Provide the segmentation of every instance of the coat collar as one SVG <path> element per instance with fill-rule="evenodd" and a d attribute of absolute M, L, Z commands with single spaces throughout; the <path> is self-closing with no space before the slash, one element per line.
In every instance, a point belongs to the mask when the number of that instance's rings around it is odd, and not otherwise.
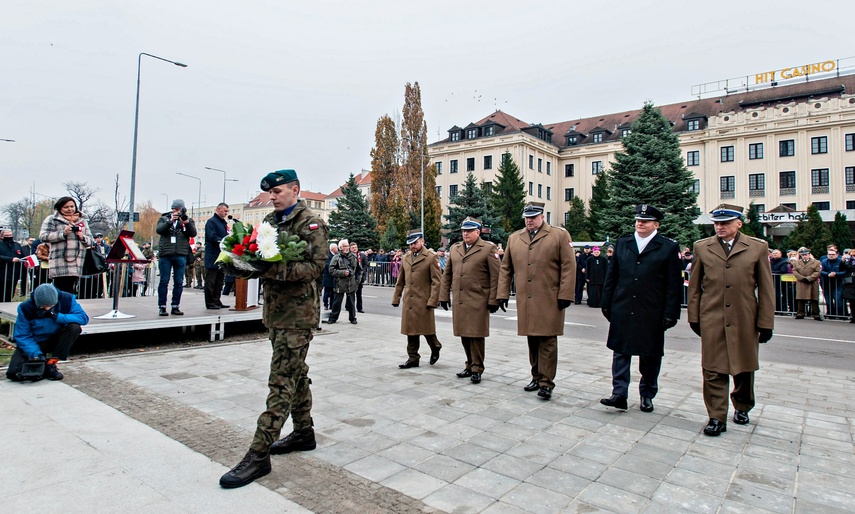
<path fill-rule="evenodd" d="M 647 252 L 651 251 L 656 248 L 662 245 L 662 242 L 658 233 L 652 237 L 645 247 L 644 252 L 639 252 L 637 243 L 634 232 L 630 237 L 630 241 L 628 247 L 631 251 L 637 255 Z"/>
<path fill-rule="evenodd" d="M 524 228 L 519 231 L 519 239 L 527 245 L 530 245 L 545 237 L 549 234 L 551 226 L 544 222 L 539 229 L 536 234 L 533 240 L 530 238 L 528 230 Z"/>
<path fill-rule="evenodd" d="M 709 240 L 707 247 L 713 254 L 725 261 L 742 252 L 748 249 L 750 245 L 748 238 L 737 232 L 737 235 L 732 245 L 730 253 L 726 254 L 722 245 L 721 241 L 718 236 L 712 236 Z"/>
<path fill-rule="evenodd" d="M 460 245 L 457 245 L 455 249 L 461 256 L 465 260 L 471 256 L 479 252 L 486 247 L 486 243 L 483 239 L 479 238 L 471 247 L 467 253 L 465 243 L 461 241 Z"/>

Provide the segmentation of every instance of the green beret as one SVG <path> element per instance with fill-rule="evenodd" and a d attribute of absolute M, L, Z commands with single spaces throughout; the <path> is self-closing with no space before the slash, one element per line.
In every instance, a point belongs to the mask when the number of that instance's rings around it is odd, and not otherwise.
<path fill-rule="evenodd" d="M 285 169 L 272 172 L 267 175 L 262 179 L 260 184 L 261 190 L 266 192 L 275 187 L 299 180 L 297 179 L 296 171 L 291 169 Z"/>

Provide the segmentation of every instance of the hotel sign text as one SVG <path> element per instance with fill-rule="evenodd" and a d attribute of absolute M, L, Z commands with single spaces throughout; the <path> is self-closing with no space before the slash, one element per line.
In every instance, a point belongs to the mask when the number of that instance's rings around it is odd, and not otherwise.
<path fill-rule="evenodd" d="M 829 60 L 822 62 L 777 70 L 758 73 L 755 76 L 755 84 L 790 79 L 807 76 L 807 75 L 832 72 L 836 69 L 837 65 L 835 61 Z"/>

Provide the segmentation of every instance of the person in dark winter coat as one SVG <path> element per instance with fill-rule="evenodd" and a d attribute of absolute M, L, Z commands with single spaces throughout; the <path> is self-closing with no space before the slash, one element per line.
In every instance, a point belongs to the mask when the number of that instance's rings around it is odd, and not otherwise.
<path fill-rule="evenodd" d="M 187 216 L 184 201 L 177 198 L 172 204 L 171 212 L 164 213 L 160 218 L 155 231 L 160 235 L 158 262 L 160 278 L 158 289 L 158 304 L 160 316 L 175 315 L 183 315 L 179 308 L 184 282 L 184 270 L 188 257 L 192 252 L 189 239 L 195 237 L 197 233 L 194 220 Z M 166 310 L 169 276 L 173 274 L 173 289 L 170 313 Z"/>
<path fill-rule="evenodd" d="M 850 319 L 850 323 L 855 323 L 855 249 L 848 249 L 841 258 L 842 262 L 839 268 L 847 274 L 843 281 L 841 296 L 843 301 L 848 301 Z"/>
<path fill-rule="evenodd" d="M 783 256 L 781 250 L 775 249 L 771 251 L 769 260 L 775 286 L 776 312 L 786 312 L 795 307 L 791 304 L 794 299 L 794 290 L 789 283 L 782 282 L 781 276 L 791 273 L 789 260 Z"/>
<path fill-rule="evenodd" d="M 578 305 L 582 303 L 582 299 L 586 284 L 585 275 L 587 260 L 590 255 L 590 246 L 586 244 L 582 251 L 576 255 L 576 271 L 575 294 L 574 303 Z"/>
<path fill-rule="evenodd" d="M 605 280 L 608 267 L 608 261 L 606 257 L 601 255 L 600 248 L 595 246 L 592 251 L 592 255 L 587 259 L 585 276 L 588 287 L 588 303 L 589 307 L 600 307 L 602 291 Z"/>
<path fill-rule="evenodd" d="M 353 324 L 357 324 L 355 295 L 362 272 L 357 257 L 351 252 L 349 243 L 345 238 L 338 243 L 339 251 L 331 260 L 329 266 L 329 271 L 335 280 L 335 292 L 330 317 L 322 322 L 332 324 L 336 323 L 341 311 L 342 305 L 344 305 L 349 315 L 349 321 Z"/>
<path fill-rule="evenodd" d="M 2 232 L 2 240 L 0 240 L 0 302 L 11 302 L 19 280 L 22 274 L 23 264 L 22 260 L 24 256 L 23 250 L 20 244 L 14 240 L 12 231 L 4 229 Z"/>
<path fill-rule="evenodd" d="M 675 326 L 680 316 L 682 293 L 682 279 L 678 243 L 657 233 L 663 214 L 657 209 L 647 204 L 641 204 L 636 207 L 636 229 L 634 234 L 619 238 L 613 256 L 610 260 L 604 287 L 601 306 L 603 314 L 610 321 L 607 347 L 613 351 L 612 368 L 612 396 L 600 400 L 601 404 L 626 410 L 632 355 L 638 355 L 641 378 L 639 383 L 640 409 L 645 412 L 653 412 L 653 399 L 658 391 L 658 378 L 664 353 L 665 331 Z"/>
<path fill-rule="evenodd" d="M 204 259 L 205 273 L 204 294 L 206 308 L 215 310 L 230 307 L 222 303 L 221 296 L 224 290 L 225 276 L 224 272 L 218 268 L 216 262 L 220 254 L 220 241 L 228 235 L 227 217 L 229 212 L 229 207 L 225 202 L 217 205 L 214 215 L 205 223 L 205 254 Z"/>
<path fill-rule="evenodd" d="M 326 260 L 323 276 L 323 305 L 326 310 L 331 310 L 335 292 L 334 293 L 335 286 L 335 278 L 330 273 L 329 266 L 332 259 L 338 252 L 338 245 L 332 242 L 329 246 L 329 254 Z"/>

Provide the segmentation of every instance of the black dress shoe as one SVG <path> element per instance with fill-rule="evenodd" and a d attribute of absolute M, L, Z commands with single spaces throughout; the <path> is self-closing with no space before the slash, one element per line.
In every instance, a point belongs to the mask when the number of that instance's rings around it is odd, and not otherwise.
<path fill-rule="evenodd" d="M 703 430 L 703 433 L 708 436 L 719 436 L 721 433 L 726 432 L 726 423 L 715 419 L 710 419 L 708 423 Z"/>
<path fill-rule="evenodd" d="M 220 309 L 220 306 L 216 304 L 207 304 L 205 309 L 216 310 Z"/>
<path fill-rule="evenodd" d="M 471 376 L 470 381 L 473 383 L 480 383 L 481 379 L 481 373 L 479 373 L 475 372 L 477 373 L 472 373 Z"/>
<path fill-rule="evenodd" d="M 270 453 L 276 455 L 290 453 L 296 451 L 310 451 L 316 449 L 316 442 L 313 428 L 310 427 L 299 432 L 294 431 L 285 437 L 273 443 L 270 448 Z"/>
<path fill-rule="evenodd" d="M 256 479 L 269 474 L 271 470 L 271 466 L 269 453 L 265 452 L 260 452 L 250 449 L 241 461 L 233 468 L 221 477 L 220 482 L 221 487 L 226 488 L 235 488 L 244 486 L 252 482 Z"/>
<path fill-rule="evenodd" d="M 627 398 L 623 396 L 613 394 L 608 398 L 600 399 L 600 403 L 606 406 L 612 407 L 624 410 L 628 408 L 627 402 Z"/>
<path fill-rule="evenodd" d="M 552 395 L 551 391 L 546 387 L 544 386 L 545 387 L 540 387 L 540 389 L 537 395 L 542 398 L 546 400 L 550 399 Z"/>
<path fill-rule="evenodd" d="M 174 315 L 178 315 L 181 316 L 185 314 L 181 311 L 179 309 L 177 306 L 173 306 L 171 309 L 170 314 Z"/>
<path fill-rule="evenodd" d="M 408 359 L 405 363 L 399 365 L 399 368 L 404 369 L 416 367 L 419 367 L 419 363 Z"/>
<path fill-rule="evenodd" d="M 350 323 L 353 324 L 357 324 L 357 320 L 356 319 L 352 319 L 351 321 L 350 319 Z"/>
<path fill-rule="evenodd" d="M 322 320 L 322 323 L 329 324 L 334 324 L 338 321 L 337 320 L 333 320 L 326 319 Z"/>
<path fill-rule="evenodd" d="M 218 303 L 219 308 L 224 309 L 226 309 L 230 307 L 230 305 L 226 304 Z"/>
<path fill-rule="evenodd" d="M 639 407 L 641 411 L 646 412 L 653 412 L 654 408 L 653 403 L 651 398 L 646 397 L 642 396 L 640 400 L 640 405 Z"/>
<path fill-rule="evenodd" d="M 438 360 L 440 355 L 440 350 L 434 350 L 436 351 L 432 351 L 431 356 L 429 361 L 430 365 L 434 365 Z"/>
<path fill-rule="evenodd" d="M 459 378 L 465 378 L 470 377 L 474 374 L 469 369 L 465 369 L 455 375 Z"/>
<path fill-rule="evenodd" d="M 528 385 L 524 386 L 524 390 L 528 392 L 534 391 L 539 389 L 539 385 L 537 381 L 533 379 Z"/>
<path fill-rule="evenodd" d="M 159 316 L 168 316 L 168 313 L 165 307 L 159 307 Z"/>
<path fill-rule="evenodd" d="M 364 313 L 364 310 L 357 310 L 358 313 Z"/>
<path fill-rule="evenodd" d="M 735 410 L 733 417 L 733 422 L 737 424 L 744 425 L 749 423 L 749 417 L 747 411 Z"/>

